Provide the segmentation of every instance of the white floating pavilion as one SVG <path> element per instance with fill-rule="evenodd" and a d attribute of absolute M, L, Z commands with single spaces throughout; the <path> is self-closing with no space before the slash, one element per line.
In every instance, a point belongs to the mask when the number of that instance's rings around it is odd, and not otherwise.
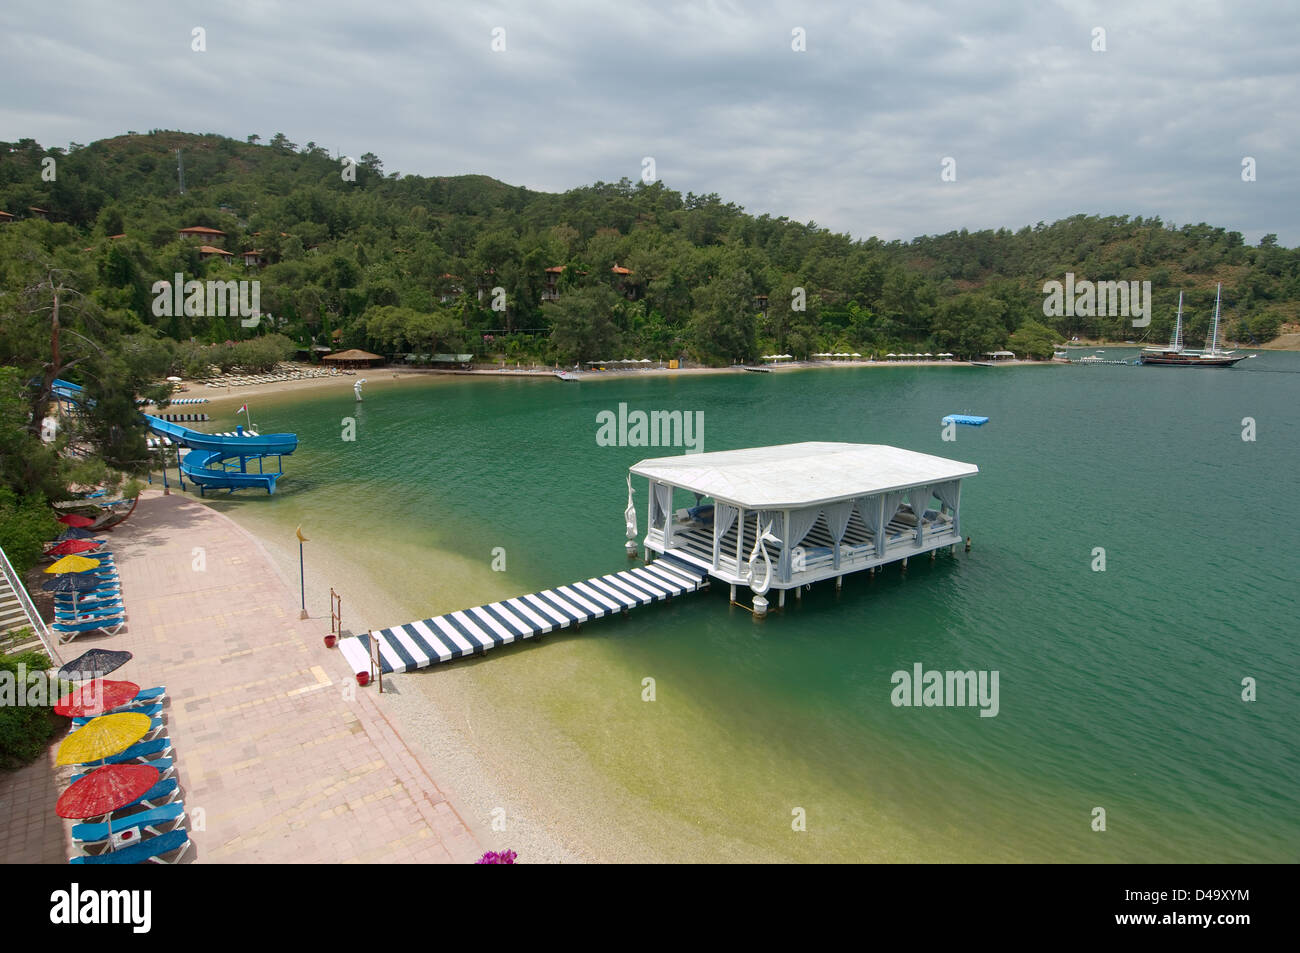
<path fill-rule="evenodd" d="M 830 578 L 839 585 L 844 574 L 866 570 L 956 544 L 960 539 L 961 480 L 979 473 L 975 465 L 886 445 L 825 442 L 802 443 L 645 459 L 630 467 L 631 473 L 649 479 L 648 530 L 643 542 L 648 554 L 671 555 L 730 585 L 734 602 L 737 585 L 753 589 L 755 613 L 766 612 L 766 590 L 776 588 L 783 606 L 785 591 Z M 678 504 L 694 497 L 695 506 L 675 508 L 674 493 Z"/>

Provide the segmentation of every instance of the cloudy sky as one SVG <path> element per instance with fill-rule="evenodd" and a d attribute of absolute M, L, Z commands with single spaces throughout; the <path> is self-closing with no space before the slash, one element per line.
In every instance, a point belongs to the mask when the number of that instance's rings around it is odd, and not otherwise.
<path fill-rule="evenodd" d="M 962 228 L 1017 227 L 1079 213 L 1154 215 L 1179 224 L 1204 221 L 1242 232 L 1251 244 L 1271 231 L 1286 245 L 1300 245 L 1300 16 L 1290 2 L 1047 3 L 1039 0 L 938 4 L 907 2 L 488 3 L 276 2 L 62 2 L 5 0 L 0 16 L 0 138 L 61 146 L 154 128 L 310 141 L 347 155 L 375 152 L 388 170 L 429 175 L 480 173 L 548 192 L 641 175 L 645 156 L 669 188 L 715 193 L 750 210 L 816 223 L 860 237 L 908 238 Z M 1242 182 L 1242 162 L 1254 158 L 1256 182 Z M 942 181 L 944 157 L 955 159 L 956 181 Z M 206 52 L 193 51 L 193 29 L 205 30 Z"/>

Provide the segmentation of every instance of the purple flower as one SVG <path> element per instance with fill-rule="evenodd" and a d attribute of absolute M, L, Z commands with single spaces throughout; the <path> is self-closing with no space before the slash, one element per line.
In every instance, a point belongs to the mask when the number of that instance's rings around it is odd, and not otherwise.
<path fill-rule="evenodd" d="M 514 864 L 517 854 L 512 849 L 500 852 L 492 851 L 485 852 L 482 857 L 474 862 L 477 864 Z"/>

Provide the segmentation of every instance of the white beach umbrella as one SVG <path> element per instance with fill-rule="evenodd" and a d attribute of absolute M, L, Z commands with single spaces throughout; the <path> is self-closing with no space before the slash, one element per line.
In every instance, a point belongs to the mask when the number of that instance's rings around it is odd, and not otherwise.
<path fill-rule="evenodd" d="M 891 352 L 886 355 L 887 358 L 896 358 L 898 355 L 895 353 Z"/>
<path fill-rule="evenodd" d="M 850 356 L 854 358 L 859 358 L 863 355 L 857 352 L 855 352 L 850 355 Z"/>
<path fill-rule="evenodd" d="M 928 358 L 933 356 L 935 355 L 929 352 L 928 352 L 923 355 L 923 356 Z"/>

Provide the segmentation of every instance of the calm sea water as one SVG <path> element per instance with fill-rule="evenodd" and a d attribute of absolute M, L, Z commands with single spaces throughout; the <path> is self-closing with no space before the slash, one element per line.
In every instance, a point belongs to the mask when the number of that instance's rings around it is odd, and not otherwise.
<path fill-rule="evenodd" d="M 302 442 L 275 497 L 237 496 L 227 512 L 310 526 L 391 585 L 393 617 L 357 621 L 357 628 L 388 625 L 624 568 L 625 468 L 662 450 L 596 446 L 597 412 L 618 409 L 703 411 L 705 451 L 808 440 L 886 443 L 972 462 L 982 471 L 963 488 L 963 531 L 973 536 L 973 551 L 847 579 L 841 593 L 824 583 L 761 623 L 728 605 L 725 587 L 558 636 L 408 679 L 458 678 L 479 693 L 474 726 L 559 815 L 578 825 L 594 810 L 663 857 L 925 860 L 1148 861 L 1300 861 L 1296 606 L 1300 355 L 1277 352 L 1226 370 L 1128 367 L 898 368 L 590 381 L 451 379 L 395 384 L 373 372 L 360 406 L 349 391 L 263 398 L 253 408 L 262 431 L 295 430 Z M 998 671 L 1000 713 L 982 719 L 975 708 L 900 708 L 891 704 L 891 674 L 919 663 L 933 669 Z M 485 569 L 501 546 L 509 570 L 466 577 L 427 570 L 422 553 L 451 549 Z M 992 422 L 942 441 L 940 418 L 951 411 L 987 414 Z M 356 441 L 341 441 L 342 417 L 356 417 Z M 637 508 L 644 532 L 645 483 L 637 481 Z M 1243 679 L 1255 679 L 1258 700 L 1243 701 Z M 656 701 L 641 700 L 645 677 L 655 678 Z M 1245 417 L 1254 419 L 1255 440 L 1242 440 Z M 1105 810 L 1105 831 L 1093 830 L 1097 807 Z"/>

